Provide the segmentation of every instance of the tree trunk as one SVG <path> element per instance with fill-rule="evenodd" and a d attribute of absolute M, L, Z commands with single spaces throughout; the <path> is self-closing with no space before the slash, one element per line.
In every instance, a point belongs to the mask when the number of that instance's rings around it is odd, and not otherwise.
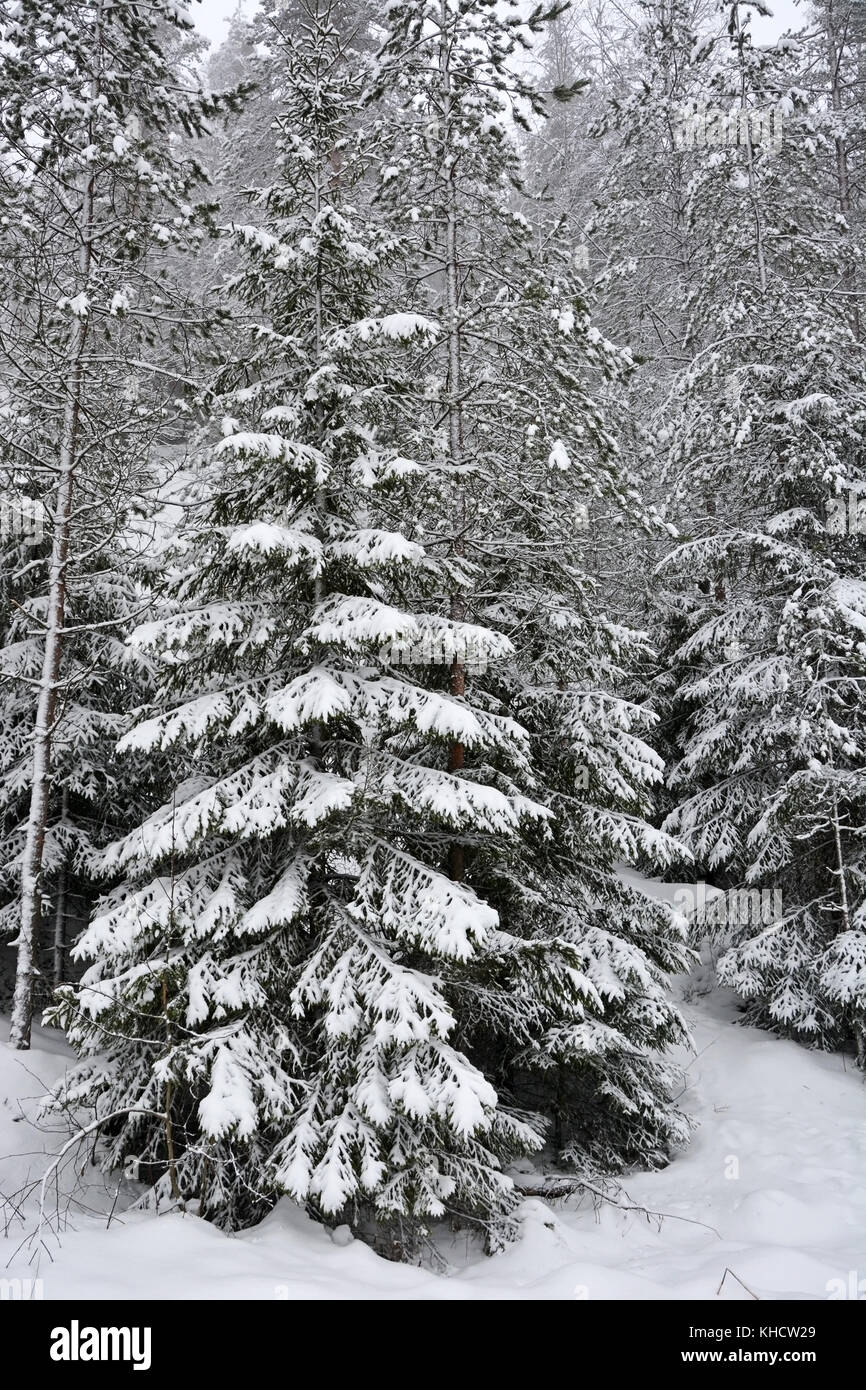
<path fill-rule="evenodd" d="M 84 377 L 84 355 L 88 324 L 88 313 L 78 312 L 70 333 L 65 391 L 66 399 L 61 430 L 57 492 L 49 581 L 47 623 L 33 738 L 31 796 L 21 874 L 21 917 L 10 1038 L 11 1045 L 18 1050 L 29 1048 L 36 982 L 39 974 L 42 919 L 42 873 L 51 784 L 51 745 L 62 656 L 72 504 Z M 78 291 L 86 293 L 91 267 L 96 178 L 87 175 L 77 216 L 81 245 L 78 268 Z M 94 95 L 98 95 L 98 82 L 93 82 Z M 97 50 L 101 42 L 97 24 Z"/>
<path fill-rule="evenodd" d="M 62 628 L 64 623 L 71 509 L 83 373 L 81 360 L 87 324 L 76 319 L 72 348 L 73 367 L 67 383 L 68 398 L 64 417 L 49 588 L 48 616 L 33 738 L 32 785 L 21 878 L 21 916 L 10 1042 L 15 1049 L 29 1049 L 36 980 L 38 976 L 42 918 L 42 871 L 51 782 L 51 745 L 62 650 Z"/>
<path fill-rule="evenodd" d="M 65 948 L 66 942 L 65 923 L 67 871 L 65 861 L 59 871 L 55 908 L 53 955 L 53 985 L 56 990 L 64 981 L 65 967 Z M 64 787 L 62 802 L 61 823 L 65 822 L 68 809 L 68 793 Z"/>

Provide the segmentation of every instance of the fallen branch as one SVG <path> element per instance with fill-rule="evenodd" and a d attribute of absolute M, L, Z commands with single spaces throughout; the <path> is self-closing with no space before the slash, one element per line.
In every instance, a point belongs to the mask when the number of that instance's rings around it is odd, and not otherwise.
<path fill-rule="evenodd" d="M 726 1278 L 730 1274 L 746 1291 L 755 1301 L 760 1301 L 759 1296 L 752 1291 L 729 1267 L 726 1267 L 721 1281 L 716 1292 L 716 1297 L 720 1294 Z"/>
<path fill-rule="evenodd" d="M 556 1179 L 557 1186 L 546 1186 L 531 1188 L 518 1187 L 522 1196 L 535 1197 L 550 1201 L 563 1200 L 570 1196 L 590 1192 L 600 1202 L 604 1202 L 622 1211 L 639 1213 L 650 1219 L 660 1220 L 671 1219 L 697 1225 L 713 1233 L 717 1238 L 722 1239 L 721 1233 L 714 1227 L 702 1221 L 677 1214 L 657 1211 L 645 1207 L 639 1204 L 621 1201 L 586 1181 L 581 1179 Z"/>
<path fill-rule="evenodd" d="M 40 1187 L 39 1221 L 36 1233 L 37 1238 L 42 1244 L 42 1233 L 45 1222 L 45 1201 L 46 1185 L 52 1174 L 56 1172 L 66 1155 L 75 1145 L 79 1144 L 91 1133 L 95 1132 L 106 1123 L 114 1119 L 135 1113 L 146 1114 L 163 1119 L 163 1113 L 147 1107 L 125 1107 L 98 1118 L 82 1128 L 66 1141 L 44 1174 Z"/>

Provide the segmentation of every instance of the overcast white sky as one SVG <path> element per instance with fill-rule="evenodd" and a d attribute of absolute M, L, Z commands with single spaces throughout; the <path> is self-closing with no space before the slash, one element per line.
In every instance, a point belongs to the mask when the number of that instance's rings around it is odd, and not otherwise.
<path fill-rule="evenodd" d="M 225 36 L 228 19 L 237 7 L 238 0 L 195 0 L 190 6 L 199 30 L 213 43 L 218 44 Z M 774 13 L 772 19 L 753 18 L 753 31 L 759 42 L 768 42 L 793 24 L 802 23 L 803 5 L 796 6 L 793 0 L 767 0 Z M 245 0 L 245 8 L 252 10 L 255 0 Z"/>
<path fill-rule="evenodd" d="M 188 8 L 196 20 L 196 27 L 213 43 L 218 43 L 224 38 L 228 19 L 237 7 L 237 0 L 193 0 L 193 3 L 188 3 Z"/>

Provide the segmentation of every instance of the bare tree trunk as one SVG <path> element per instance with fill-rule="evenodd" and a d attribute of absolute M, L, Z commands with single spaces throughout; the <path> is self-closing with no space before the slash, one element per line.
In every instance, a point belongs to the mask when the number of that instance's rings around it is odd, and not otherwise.
<path fill-rule="evenodd" d="M 67 384 L 68 399 L 64 417 L 49 588 L 49 606 L 33 740 L 31 797 L 22 867 L 21 890 L 21 917 L 10 1041 L 16 1049 L 29 1049 L 36 980 L 38 976 L 42 917 L 42 870 L 51 781 L 51 745 L 62 650 L 62 630 L 65 614 L 70 520 L 83 372 L 81 363 L 87 324 L 77 319 L 72 342 L 72 369 Z"/>
<path fill-rule="evenodd" d="M 845 863 L 842 844 L 838 803 L 838 798 L 834 790 L 834 799 L 832 825 L 837 867 L 836 872 L 839 883 L 840 912 L 843 932 L 851 931 L 851 917 L 846 878 Z M 858 1069 L 866 1071 L 866 1030 L 862 1013 L 855 1014 L 854 1029 Z"/>
<path fill-rule="evenodd" d="M 21 874 L 21 917 L 10 1035 L 10 1045 L 19 1050 L 29 1048 L 36 983 L 39 974 L 42 915 L 42 873 L 51 784 L 51 747 L 62 655 L 72 505 L 84 377 L 84 356 L 88 325 L 87 312 L 77 312 L 70 333 L 65 391 L 66 401 L 61 430 L 57 492 L 49 580 L 45 642 L 33 736 L 31 796 Z M 91 268 L 95 190 L 95 176 L 87 175 L 77 216 L 80 243 L 78 279 L 80 293 L 86 291 Z"/>
<path fill-rule="evenodd" d="M 65 861 L 59 871 L 55 908 L 53 955 L 53 985 L 56 990 L 63 982 L 65 971 L 65 949 L 66 941 L 65 924 L 67 871 Z M 68 809 L 68 793 L 64 787 L 62 802 L 61 822 L 65 822 Z"/>

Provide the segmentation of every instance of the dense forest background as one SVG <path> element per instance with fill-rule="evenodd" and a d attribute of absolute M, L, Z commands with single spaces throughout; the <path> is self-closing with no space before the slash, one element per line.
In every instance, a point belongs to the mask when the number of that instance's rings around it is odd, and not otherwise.
<path fill-rule="evenodd" d="M 669 984 L 706 940 L 748 1023 L 866 1062 L 866 194 L 866 7 L 858 0 L 813 0 L 775 42 L 752 38 L 762 3 L 666 0 L 514 8 L 481 0 L 271 0 L 237 12 L 216 51 L 169 0 L 0 0 L 0 689 L 0 932 L 13 1046 L 26 1049 L 35 1013 L 66 1029 L 81 1058 L 51 1103 L 100 1116 L 106 1167 L 135 1166 L 155 1203 L 186 1201 L 225 1227 L 248 1225 L 285 1192 L 321 1217 L 381 1231 L 401 1255 L 444 1213 L 479 1225 L 492 1249 L 510 1234 L 516 1198 L 502 1168 L 531 1153 L 587 1184 L 636 1166 L 662 1167 L 689 1138 L 670 1050 L 686 1036 Z M 715 909 L 683 912 L 637 889 L 627 866 L 661 879 L 713 885 Z"/>

